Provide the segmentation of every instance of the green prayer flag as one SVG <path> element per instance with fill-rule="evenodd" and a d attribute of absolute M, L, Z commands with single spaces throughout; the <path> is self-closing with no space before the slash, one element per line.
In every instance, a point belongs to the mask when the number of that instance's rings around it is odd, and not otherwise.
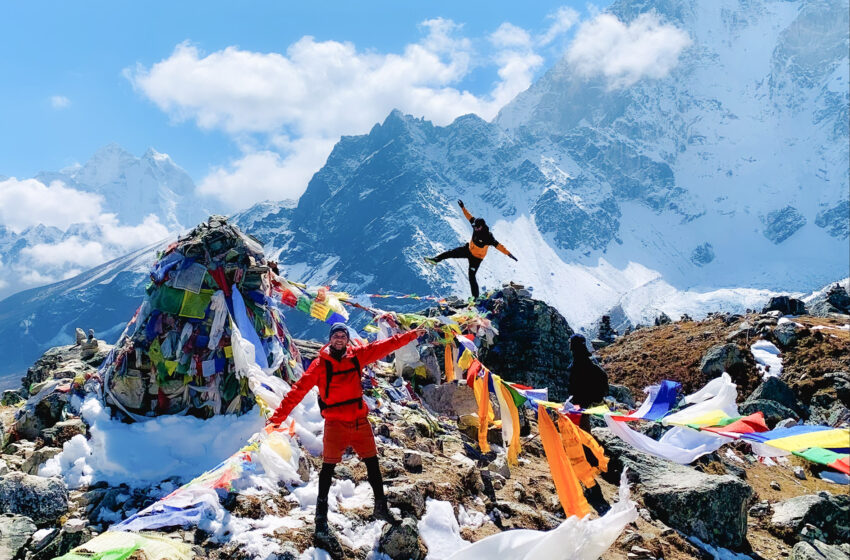
<path fill-rule="evenodd" d="M 179 310 L 179 315 L 183 317 L 201 319 L 205 317 L 206 311 L 210 304 L 212 296 L 214 292 L 210 290 L 202 290 L 197 295 L 187 290 L 183 292 L 182 304 Z"/>
<path fill-rule="evenodd" d="M 527 400 L 527 398 L 522 395 L 507 383 L 503 383 L 503 386 L 508 390 L 511 395 L 514 402 L 518 409 L 524 405 Z"/>
<path fill-rule="evenodd" d="M 151 307 L 164 313 L 177 314 L 180 310 L 183 300 L 184 291 L 176 289 L 166 285 L 162 285 L 155 291 L 151 297 Z"/>
<path fill-rule="evenodd" d="M 812 462 L 824 465 L 828 465 L 837 461 L 846 455 L 840 454 L 828 449 L 813 447 L 815 448 L 810 448 L 802 452 L 793 452 L 793 454 L 806 459 Z"/>

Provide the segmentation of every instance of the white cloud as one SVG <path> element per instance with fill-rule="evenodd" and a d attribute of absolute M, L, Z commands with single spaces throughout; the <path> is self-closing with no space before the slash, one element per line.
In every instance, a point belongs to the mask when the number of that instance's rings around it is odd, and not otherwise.
<path fill-rule="evenodd" d="M 67 97 L 60 95 L 53 95 L 50 99 L 51 106 L 55 109 L 60 110 L 69 107 L 72 101 Z"/>
<path fill-rule="evenodd" d="M 55 267 L 63 267 L 70 264 L 87 267 L 95 266 L 107 260 L 102 243 L 92 241 L 85 241 L 78 237 L 71 237 L 54 244 L 38 244 L 22 249 L 21 253 L 37 265 Z"/>
<path fill-rule="evenodd" d="M 230 169 L 217 168 L 201 182 L 198 189 L 200 193 L 214 195 L 233 208 L 241 208 L 252 202 L 263 200 L 279 200 L 290 199 L 297 200 L 303 192 L 309 179 L 324 162 L 334 142 L 323 141 L 299 140 L 292 147 L 290 156 L 285 158 L 273 151 L 262 151 L 248 154 L 233 163 Z"/>
<path fill-rule="evenodd" d="M 101 211 L 102 198 L 97 195 L 76 190 L 65 186 L 62 182 L 56 181 L 46 185 L 34 179 L 19 180 L 11 178 L 0 182 L 0 223 L 18 233 L 25 228 L 39 224 L 65 229 L 73 223 L 77 223 L 94 221 Z"/>
<path fill-rule="evenodd" d="M 19 254 L 0 261 L 0 299 L 16 291 L 57 281 L 79 274 L 82 270 L 95 266 L 168 235 L 169 231 L 154 214 L 148 215 L 137 225 L 120 224 L 116 215 L 102 212 L 102 198 L 97 195 L 73 189 L 58 181 L 46 185 L 35 179 L 19 180 L 12 178 L 0 182 L 0 223 L 19 234 L 29 227 L 41 224 L 59 229 L 64 232 L 58 242 L 52 243 L 36 236 L 24 236 L 21 240 L 32 244 L 21 249 Z"/>
<path fill-rule="evenodd" d="M 677 65 L 681 52 L 692 43 L 688 34 L 672 25 L 662 23 L 655 13 L 643 13 L 627 26 L 612 14 L 602 14 L 581 25 L 567 52 L 567 59 L 576 72 L 587 77 L 604 76 L 610 89 L 629 87 L 644 77 L 659 79 L 664 77 Z"/>
<path fill-rule="evenodd" d="M 519 48 L 531 49 L 531 36 L 526 30 L 509 23 L 503 23 L 495 32 L 490 35 L 490 40 L 496 47 Z"/>
<path fill-rule="evenodd" d="M 206 55 L 191 43 L 179 43 L 170 56 L 148 68 L 140 66 L 124 72 L 135 88 L 177 121 L 193 120 L 202 129 L 220 128 L 231 135 L 243 148 L 242 158 L 213 170 L 200 184 L 201 192 L 215 195 L 237 210 L 264 198 L 299 197 L 311 175 L 317 171 L 341 135 L 363 134 L 395 108 L 444 126 L 463 114 L 474 113 L 489 121 L 515 95 L 528 87 L 543 59 L 533 52 L 533 41 L 527 31 L 506 22 L 488 38 L 495 51 L 491 56 L 478 56 L 471 40 L 460 36 L 461 26 L 447 19 L 434 19 L 422 22 L 423 37 L 395 54 L 360 51 L 351 42 L 317 41 L 308 35 L 289 46 L 285 53 L 261 53 L 230 47 Z M 472 72 L 476 62 L 496 65 L 498 78 L 489 92 L 479 96 L 460 88 L 460 82 Z"/>
<path fill-rule="evenodd" d="M 114 249 L 110 251 L 109 257 L 118 256 L 115 250 L 124 251 L 134 249 L 164 238 L 168 236 L 169 232 L 168 228 L 160 222 L 158 217 L 152 214 L 147 215 L 140 224 L 134 226 L 120 225 L 115 214 L 104 214 L 99 216 L 96 222 L 102 233 L 102 238 L 106 244 Z"/>
<path fill-rule="evenodd" d="M 547 31 L 538 38 L 539 45 L 548 45 L 559 36 L 564 34 L 576 24 L 579 20 L 579 13 L 574 9 L 567 7 L 561 7 L 553 14 L 548 15 L 547 19 L 554 20 Z"/>

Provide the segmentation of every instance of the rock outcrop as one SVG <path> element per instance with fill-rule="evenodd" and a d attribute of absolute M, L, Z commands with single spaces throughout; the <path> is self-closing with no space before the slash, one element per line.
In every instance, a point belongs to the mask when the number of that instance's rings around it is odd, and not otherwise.
<path fill-rule="evenodd" d="M 640 452 L 618 438 L 605 428 L 594 428 L 593 434 L 610 455 L 608 478 L 618 477 L 625 467 L 629 469 L 630 479 L 637 483 L 635 490 L 641 498 L 650 514 L 671 527 L 713 545 L 728 548 L 735 548 L 743 545 L 747 532 L 747 506 L 753 491 L 747 483 L 732 475 L 711 475 Z"/>
<path fill-rule="evenodd" d="M 29 475 L 19 472 L 13 472 L 0 477 L 0 513 L 26 515 L 39 525 L 54 522 L 67 511 L 69 500 L 68 492 L 62 480 Z"/>
<path fill-rule="evenodd" d="M 482 347 L 480 357 L 483 364 L 507 379 L 534 387 L 548 387 L 550 399 L 563 400 L 567 397 L 566 388 L 567 369 L 573 357 L 569 349 L 569 338 L 574 332 L 565 319 L 557 310 L 542 301 L 531 298 L 529 292 L 519 285 L 503 286 L 479 305 L 492 314 L 491 319 L 499 332 L 491 345 Z"/>

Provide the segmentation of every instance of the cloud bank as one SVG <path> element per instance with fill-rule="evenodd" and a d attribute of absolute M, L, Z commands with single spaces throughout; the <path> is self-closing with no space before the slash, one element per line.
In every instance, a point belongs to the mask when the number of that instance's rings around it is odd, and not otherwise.
<path fill-rule="evenodd" d="M 663 78 L 678 64 L 680 53 L 693 43 L 688 34 L 672 25 L 663 23 L 655 13 L 644 13 L 627 25 L 611 14 L 601 14 L 580 26 L 566 54 L 567 61 L 578 74 L 587 77 L 604 77 L 609 89 L 617 89 L 629 87 L 644 78 Z"/>
<path fill-rule="evenodd" d="M 187 41 L 176 46 L 170 56 L 148 67 L 138 65 L 124 73 L 138 91 L 177 122 L 191 121 L 203 129 L 221 129 L 243 147 L 241 157 L 215 169 L 199 183 L 201 192 L 219 197 L 234 210 L 266 198 L 299 198 L 309 179 L 322 165 L 341 135 L 363 134 L 395 108 L 444 126 L 463 114 L 474 113 L 490 121 L 509 100 L 528 87 L 545 60 L 534 50 L 568 31 L 578 17 L 574 11 L 562 9 L 549 17 L 549 27 L 539 36 L 506 22 L 481 42 L 460 35 L 463 27 L 450 20 L 438 18 L 421 22 L 422 38 L 405 46 L 399 53 L 381 53 L 360 50 L 352 43 L 303 37 L 282 53 L 261 53 L 230 47 L 209 54 Z M 489 91 L 478 96 L 459 85 L 479 66 L 495 67 L 497 77 Z"/>

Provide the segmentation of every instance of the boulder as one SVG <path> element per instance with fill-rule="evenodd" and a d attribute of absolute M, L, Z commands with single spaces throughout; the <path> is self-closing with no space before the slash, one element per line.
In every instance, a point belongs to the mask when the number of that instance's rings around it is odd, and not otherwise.
<path fill-rule="evenodd" d="M 762 313 L 768 313 L 772 311 L 778 311 L 783 315 L 802 315 L 806 313 L 805 304 L 798 299 L 783 295 L 771 297 L 767 305 L 763 308 Z"/>
<path fill-rule="evenodd" d="M 405 450 L 404 455 L 403 461 L 404 467 L 407 471 L 412 472 L 422 472 L 422 456 L 420 452 L 409 450 Z"/>
<path fill-rule="evenodd" d="M 672 322 L 671 318 L 665 313 L 661 311 L 661 314 L 655 318 L 654 323 L 655 326 L 659 326 L 671 324 Z"/>
<path fill-rule="evenodd" d="M 534 387 L 548 387 L 550 400 L 561 401 L 567 397 L 567 369 L 572 359 L 568 338 L 575 333 L 566 320 L 555 308 L 540 300 L 520 295 L 520 290 L 513 286 L 505 286 L 478 304 L 479 308 L 490 313 L 490 317 L 498 333 L 491 344 L 484 344 L 479 351 L 479 357 L 483 364 L 506 379 Z"/>
<path fill-rule="evenodd" d="M 762 412 L 766 423 L 771 429 L 775 427 L 778 422 L 790 418 L 798 421 L 801 417 L 793 410 L 773 400 L 759 399 L 745 401 L 741 406 L 739 410 L 742 415 L 749 415 L 758 412 Z"/>
<path fill-rule="evenodd" d="M 91 531 L 84 520 L 80 519 L 70 519 L 63 526 L 59 534 L 50 540 L 37 552 L 27 557 L 27 560 L 50 560 L 65 555 L 73 549 L 83 544 L 92 538 Z"/>
<path fill-rule="evenodd" d="M 464 384 L 452 383 L 438 385 L 434 384 L 426 385 L 422 390 L 422 400 L 435 412 L 455 417 L 459 417 L 467 414 L 471 414 L 477 412 L 477 405 L 473 390 Z"/>
<path fill-rule="evenodd" d="M 16 413 L 17 433 L 21 438 L 36 439 L 44 429 L 54 426 L 58 422 L 64 419 L 64 411 L 70 395 L 56 390 L 42 397 L 36 402 L 28 401 L 26 405 Z"/>
<path fill-rule="evenodd" d="M 426 507 L 423 492 L 418 488 L 412 484 L 403 484 L 390 487 L 387 489 L 386 494 L 388 502 L 391 507 L 396 507 L 401 510 L 402 514 L 411 514 L 420 519 L 425 512 Z"/>
<path fill-rule="evenodd" d="M 746 365 L 746 361 L 740 349 L 736 344 L 729 343 L 712 346 L 703 357 L 699 366 L 701 372 L 709 378 L 719 377 L 723 372 L 727 372 L 733 375 L 734 370 L 738 370 Z"/>
<path fill-rule="evenodd" d="M 379 550 L 394 560 L 423 560 L 427 553 L 427 549 L 420 539 L 416 520 L 407 516 L 399 525 L 385 524 L 379 541 Z"/>
<path fill-rule="evenodd" d="M 72 419 L 58 422 L 52 427 L 42 431 L 41 436 L 47 446 L 60 447 L 76 435 L 81 435 L 85 436 L 87 433 L 87 425 L 79 418 L 70 418 Z"/>
<path fill-rule="evenodd" d="M 605 448 L 610 458 L 608 474 L 609 480 L 616 480 L 624 468 L 628 467 L 630 479 L 638 483 L 635 490 L 653 517 L 673 528 L 713 545 L 728 548 L 737 548 L 745 542 L 747 528 L 747 506 L 753 490 L 746 482 L 732 475 L 711 475 L 640 452 L 618 438 L 605 428 L 596 428 L 592 430 L 594 436 Z"/>
<path fill-rule="evenodd" d="M 5 390 L 3 393 L 2 399 L 0 399 L 0 403 L 4 406 L 16 406 L 24 402 L 24 398 L 21 394 L 19 390 Z"/>
<path fill-rule="evenodd" d="M 761 400 L 767 400 L 775 402 L 795 412 L 795 417 L 805 419 L 808 417 L 808 411 L 804 405 L 798 400 L 797 395 L 787 384 L 777 377 L 769 377 L 760 384 L 750 395 L 744 403 Z"/>
<path fill-rule="evenodd" d="M 816 540 L 812 542 L 800 542 L 795 545 L 791 552 L 791 560 L 850 560 L 850 544 L 844 544 L 836 546 L 832 546 Z"/>
<path fill-rule="evenodd" d="M 25 513 L 38 525 L 54 522 L 67 511 L 69 499 L 68 492 L 61 480 L 54 478 L 47 478 L 34 476 L 19 472 L 12 472 L 0 478 L 0 513 L 20 514 Z"/>
<path fill-rule="evenodd" d="M 501 476 L 506 479 L 511 479 L 511 470 L 504 457 L 500 456 L 491 462 L 488 466 L 488 470 Z"/>
<path fill-rule="evenodd" d="M 792 347 L 798 341 L 798 328 L 793 322 L 787 322 L 778 325 L 773 330 L 773 334 L 780 346 L 784 349 Z"/>
<path fill-rule="evenodd" d="M 779 502 L 773 506 L 774 511 L 769 528 L 770 532 L 788 542 L 795 542 L 800 540 L 802 531 L 809 526 L 814 527 L 807 533 L 816 533 L 813 537 L 828 544 L 838 544 L 850 541 L 850 495 L 833 495 L 827 492 L 821 492 L 817 494 L 804 495 Z"/>
<path fill-rule="evenodd" d="M 636 404 L 633 396 L 629 388 L 623 385 L 609 384 L 609 396 L 615 399 L 617 402 L 625 405 L 632 409 L 636 407 Z"/>
<path fill-rule="evenodd" d="M 37 529 L 31 518 L 20 515 L 0 515 L 0 558 L 7 559 L 12 559 L 19 556 L 28 542 Z"/>
<path fill-rule="evenodd" d="M 828 291 L 817 296 L 810 301 L 808 305 L 811 314 L 816 316 L 827 317 L 833 314 L 850 314 L 850 296 L 844 286 L 840 284 L 835 284 L 830 287 Z"/>

